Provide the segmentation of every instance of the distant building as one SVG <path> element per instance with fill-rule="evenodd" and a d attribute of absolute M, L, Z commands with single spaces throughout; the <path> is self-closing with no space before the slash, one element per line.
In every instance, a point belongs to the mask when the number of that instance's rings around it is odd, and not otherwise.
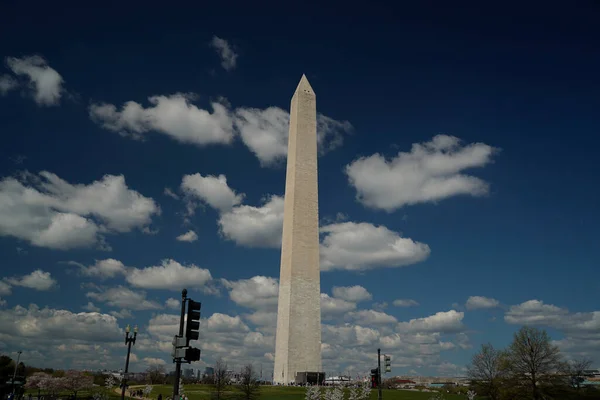
<path fill-rule="evenodd" d="M 183 373 L 183 377 L 187 379 L 193 379 L 194 377 L 194 370 L 190 368 L 186 369 L 184 369 Z"/>
<path fill-rule="evenodd" d="M 212 367 L 206 367 L 204 371 L 204 376 L 211 377 L 215 376 L 214 375 L 214 368 Z"/>

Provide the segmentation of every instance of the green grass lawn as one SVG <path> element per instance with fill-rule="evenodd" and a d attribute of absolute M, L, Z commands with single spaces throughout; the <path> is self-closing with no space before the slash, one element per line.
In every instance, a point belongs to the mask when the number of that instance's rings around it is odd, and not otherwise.
<path fill-rule="evenodd" d="M 278 399 L 287 400 L 300 400 L 305 398 L 306 388 L 296 387 L 261 386 L 261 391 L 260 400 L 274 400 Z M 429 392 L 417 392 L 402 390 L 383 390 L 383 400 L 427 400 L 434 394 Z M 209 400 L 212 389 L 211 385 L 184 385 L 184 391 L 190 400 Z M 156 399 L 158 394 L 162 394 L 164 400 L 172 394 L 172 386 L 168 385 L 155 385 L 150 397 Z M 466 396 L 452 395 L 445 395 L 447 400 L 466 400 Z M 377 400 L 377 390 L 371 391 L 371 399 Z M 235 387 L 231 387 L 229 394 L 240 393 Z"/>

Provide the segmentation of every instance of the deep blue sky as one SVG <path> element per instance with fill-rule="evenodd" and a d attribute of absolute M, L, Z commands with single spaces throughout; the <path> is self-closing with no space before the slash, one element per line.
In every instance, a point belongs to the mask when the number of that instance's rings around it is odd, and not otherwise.
<path fill-rule="evenodd" d="M 345 315 L 342 310 L 323 322 L 337 333 L 323 335 L 323 342 L 333 346 L 344 343 L 358 353 L 338 352 L 331 358 L 324 349 L 324 366 L 333 372 L 348 369 L 361 373 L 370 369 L 369 358 L 387 336 L 405 340 L 384 350 L 399 360 L 393 373 L 458 374 L 481 343 L 508 344 L 513 331 L 534 319 L 549 332 L 569 357 L 600 355 L 597 340 L 600 330 L 595 272 L 600 223 L 597 152 L 600 141 L 600 51 L 600 4 L 588 0 L 569 5 L 547 2 L 510 2 L 494 7 L 476 2 L 421 2 L 407 6 L 351 4 L 311 7 L 250 7 L 233 3 L 221 9 L 210 6 L 135 3 L 92 6 L 6 1 L 0 11 L 0 54 L 4 60 L 0 74 L 18 79 L 19 85 L 0 96 L 0 178 L 0 247 L 2 274 L 11 289 L 4 289 L 0 349 L 9 353 L 22 348 L 31 363 L 83 367 L 120 367 L 123 347 L 82 327 L 78 333 L 40 328 L 49 342 L 42 345 L 19 339 L 25 316 L 15 307 L 36 304 L 54 311 L 28 311 L 40 327 L 53 325 L 42 320 L 63 310 L 79 314 L 90 300 L 114 332 L 128 323 L 141 325 L 146 345 L 138 346 L 135 370 L 163 358 L 171 369 L 167 346 L 169 330 L 160 337 L 156 315 L 177 313 L 171 309 L 133 310 L 126 301 L 114 306 L 85 294 L 129 289 L 161 304 L 169 297 L 178 298 L 178 291 L 135 284 L 130 269 L 107 280 L 82 275 L 82 267 L 110 257 L 140 271 L 168 259 L 210 270 L 213 280 L 206 284 L 221 295 L 190 292 L 203 303 L 203 315 L 228 326 L 233 339 L 217 349 L 219 330 L 208 322 L 202 359 L 209 364 L 220 354 L 238 365 L 249 360 L 271 367 L 272 325 L 260 326 L 246 314 L 272 310 L 234 299 L 246 278 L 279 276 L 279 249 L 275 246 L 249 245 L 218 232 L 219 213 L 201 197 L 193 200 L 202 206 L 184 222 L 187 199 L 181 186 L 183 175 L 226 176 L 229 188 L 244 195 L 243 204 L 259 208 L 265 195 L 283 196 L 285 169 L 282 165 L 262 165 L 240 137 L 240 127 L 233 128 L 231 144 L 197 145 L 174 140 L 175 135 L 150 126 L 143 131 L 144 141 L 120 135 L 89 116 L 94 105 L 113 104 L 117 113 L 128 100 L 149 109 L 148 97 L 190 93 L 198 94 L 186 104 L 213 112 L 210 104 L 224 96 L 227 110 L 279 108 L 286 111 L 300 76 L 305 72 L 317 95 L 318 112 L 353 126 L 343 134 L 343 144 L 319 157 L 320 215 L 323 224 L 343 224 L 335 216 L 343 212 L 346 222 L 373 224 L 429 246 L 431 253 L 419 262 L 388 261 L 388 268 L 367 260 L 355 272 L 346 264 L 322 273 L 322 292 L 334 297 L 332 288 L 362 285 L 373 298 L 359 303 L 356 310 L 380 310 L 402 322 L 446 312 L 463 323 L 426 328 L 358 319 L 369 313 Z M 154 235 L 141 232 L 146 223 L 132 224 L 127 231 L 100 233 L 112 251 L 101 250 L 97 242 L 63 249 L 36 241 L 37 233 L 24 231 L 17 236 L 7 220 L 30 221 L 36 213 L 31 205 L 16 208 L 9 200 L 8 179 L 43 192 L 36 179 L 22 177 L 25 170 L 33 174 L 48 171 L 73 185 L 90 185 L 105 175 L 124 176 L 126 187 L 152 200 L 161 213 L 148 213 Z M 399 204 L 389 210 L 368 206 L 347 177 L 346 167 L 360 158 L 380 154 L 389 160 L 441 134 L 461 139 L 460 146 L 475 144 L 495 149 L 486 161 L 459 171 L 489 185 L 485 195 L 453 192 L 432 201 L 421 196 L 412 204 Z M 11 56 L 20 60 L 39 54 L 64 80 L 57 105 L 38 105 L 25 75 L 17 75 L 10 65 Z M 24 286 L 18 278 L 37 270 L 49 272 L 57 285 L 46 291 Z M 235 66 L 226 71 L 211 41 L 214 35 L 225 40 L 237 55 Z M 60 345 L 97 343 L 104 343 L 77 365 Z M 378 339 L 367 343 L 340 333 L 356 325 L 377 330 Z M 398 174 L 372 176 L 401 194 L 414 191 Z M 471 295 L 496 299 L 499 305 L 479 310 L 464 304 Z M 102 214 L 85 214 L 72 208 L 59 210 L 77 214 L 104 228 L 110 225 Z M 376 247 L 362 249 L 365 260 L 382 246 L 375 238 L 362 238 Z M 414 344 L 417 334 L 429 335 L 431 350 Z M 192 229 L 199 240 L 185 243 L 174 238 Z M 406 308 L 392 305 L 396 299 L 413 299 L 420 305 Z M 55 213 L 60 205 L 43 205 L 44 212 Z M 113 320 L 109 311 L 132 310 Z M 164 195 L 166 186 L 178 194 L 179 200 Z M 202 136 L 201 127 L 192 126 L 188 131 Z M 260 344 L 248 345 L 250 339 L 260 337 Z M 107 201 L 96 192 L 97 204 Z"/>

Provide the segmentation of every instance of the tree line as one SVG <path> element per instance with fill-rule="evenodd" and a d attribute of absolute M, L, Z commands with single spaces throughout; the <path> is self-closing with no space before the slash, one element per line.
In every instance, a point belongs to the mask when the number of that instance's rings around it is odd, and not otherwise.
<path fill-rule="evenodd" d="M 467 371 L 472 386 L 478 395 L 486 397 L 490 400 L 507 400 L 528 399 L 539 400 L 558 399 L 562 400 L 579 399 L 600 399 L 600 390 L 582 383 L 586 380 L 585 372 L 592 365 L 592 361 L 587 358 L 567 360 L 557 346 L 553 345 L 549 336 L 545 330 L 524 326 L 514 334 L 511 344 L 506 349 L 497 349 L 490 343 L 482 345 L 480 351 L 474 355 Z"/>

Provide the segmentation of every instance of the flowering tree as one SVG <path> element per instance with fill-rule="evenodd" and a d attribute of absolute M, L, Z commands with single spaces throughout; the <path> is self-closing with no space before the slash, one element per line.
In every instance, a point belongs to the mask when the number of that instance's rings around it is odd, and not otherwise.
<path fill-rule="evenodd" d="M 49 374 L 42 372 L 37 372 L 28 377 L 25 386 L 28 389 L 46 390 L 48 385 L 48 381 L 53 378 Z"/>
<path fill-rule="evenodd" d="M 429 400 L 445 400 L 443 393 L 439 392 L 438 392 L 432 396 Z"/>
<path fill-rule="evenodd" d="M 368 383 L 362 386 L 360 391 L 358 394 L 358 400 L 366 400 L 370 398 L 371 392 L 371 388 Z"/>
<path fill-rule="evenodd" d="M 43 381 L 44 387 L 42 388 L 47 391 L 54 397 L 59 393 L 64 390 L 66 389 L 66 383 L 64 377 L 48 377 L 50 378 L 45 381 Z"/>
<path fill-rule="evenodd" d="M 145 397 L 148 397 L 152 391 L 153 390 L 153 386 L 149 385 L 146 385 L 143 391 Z"/>
<path fill-rule="evenodd" d="M 78 391 L 91 389 L 93 386 L 93 377 L 86 375 L 80 371 L 71 370 L 66 372 L 64 378 L 59 378 L 63 381 L 64 389 L 68 390 L 73 392 L 75 399 Z"/>
<path fill-rule="evenodd" d="M 335 387 L 325 391 L 325 397 L 324 395 L 325 400 L 344 400 L 344 394 L 342 389 L 338 387 Z"/>
<path fill-rule="evenodd" d="M 105 386 L 108 390 L 112 390 L 116 383 L 115 379 L 113 375 L 109 375 L 105 380 Z"/>
<path fill-rule="evenodd" d="M 305 400 L 321 400 L 321 394 L 319 386 L 307 386 Z"/>

